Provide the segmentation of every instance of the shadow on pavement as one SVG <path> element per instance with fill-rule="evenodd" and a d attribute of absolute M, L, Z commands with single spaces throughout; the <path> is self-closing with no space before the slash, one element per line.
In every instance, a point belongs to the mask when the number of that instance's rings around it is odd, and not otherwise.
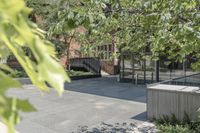
<path fill-rule="evenodd" d="M 121 99 L 125 100 L 129 100 L 144 103 L 146 103 L 146 86 L 144 85 L 140 85 L 136 86 L 130 83 L 118 83 L 116 77 L 103 77 L 101 78 L 88 79 L 82 80 L 72 81 L 72 83 L 66 83 L 65 85 L 65 89 L 68 90 L 83 93 L 91 94 L 96 95 L 113 98 Z"/>
<path fill-rule="evenodd" d="M 142 121 L 146 121 L 147 119 L 147 112 L 145 112 L 147 111 L 143 112 L 131 118 L 132 119 Z"/>

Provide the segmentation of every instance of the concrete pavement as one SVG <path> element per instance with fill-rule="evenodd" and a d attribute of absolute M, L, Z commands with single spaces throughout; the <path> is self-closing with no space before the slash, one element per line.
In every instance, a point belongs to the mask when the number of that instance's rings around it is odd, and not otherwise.
<path fill-rule="evenodd" d="M 21 133 L 66 133 L 77 132 L 78 128 L 86 126 L 89 127 L 93 127 L 97 126 L 102 123 L 107 123 L 111 124 L 129 122 L 138 124 L 144 122 L 146 119 L 146 86 L 135 86 L 129 83 L 118 83 L 115 78 L 105 78 L 100 78 L 80 80 L 74 81 L 70 84 L 66 84 L 64 93 L 62 97 L 60 97 L 53 91 L 48 94 L 46 93 L 41 94 L 34 86 L 30 85 L 23 86 L 26 89 L 18 90 L 14 89 L 8 92 L 9 95 L 16 96 L 25 99 L 29 99 L 32 104 L 38 109 L 38 112 L 23 114 L 23 121 L 15 128 Z"/>

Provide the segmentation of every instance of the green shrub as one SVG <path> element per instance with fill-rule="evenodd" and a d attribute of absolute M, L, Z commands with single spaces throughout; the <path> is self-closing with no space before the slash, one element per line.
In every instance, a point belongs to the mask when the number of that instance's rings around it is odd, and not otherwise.
<path fill-rule="evenodd" d="M 77 76 L 91 75 L 93 75 L 93 73 L 91 72 L 77 71 L 71 70 L 66 72 L 68 73 L 70 77 Z"/>
<path fill-rule="evenodd" d="M 191 131 L 188 125 L 182 126 L 184 125 L 169 125 L 165 124 L 163 125 L 159 125 L 157 126 L 159 131 L 159 133 L 193 133 L 194 132 L 192 129 Z"/>
<path fill-rule="evenodd" d="M 182 121 L 178 120 L 174 114 L 173 114 L 170 116 L 163 116 L 159 119 L 154 119 L 154 123 L 155 122 L 160 133 L 200 133 L 200 117 L 198 117 L 196 121 L 191 121 L 191 119 L 190 119 L 188 114 L 186 112 Z"/>

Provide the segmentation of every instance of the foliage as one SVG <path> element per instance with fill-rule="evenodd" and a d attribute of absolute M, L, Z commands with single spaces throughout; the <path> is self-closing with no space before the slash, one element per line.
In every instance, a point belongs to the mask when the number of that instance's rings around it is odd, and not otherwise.
<path fill-rule="evenodd" d="M 28 76 L 24 70 L 15 70 L 15 73 L 11 75 L 11 77 L 16 78 L 27 78 Z"/>
<path fill-rule="evenodd" d="M 192 133 L 194 132 L 190 130 L 187 126 L 177 125 L 173 126 L 175 125 L 159 125 L 158 128 L 159 131 L 157 132 L 164 133 Z"/>
<path fill-rule="evenodd" d="M 119 42 L 125 44 L 119 44 L 124 48 L 132 51 L 136 50 L 136 51 L 144 49 L 149 46 L 154 57 L 158 57 L 164 55 L 170 58 L 175 58 L 180 61 L 187 55 L 189 55 L 199 59 L 199 52 L 200 48 L 199 39 L 200 39 L 199 34 L 200 29 L 199 20 L 200 11 L 199 8 L 199 0 L 172 0 L 168 1 L 156 0 L 151 1 L 139 0 L 135 0 L 129 4 L 125 1 L 121 1 L 121 13 L 123 13 L 122 21 L 122 25 L 123 29 L 120 34 L 119 38 L 123 38 Z"/>
<path fill-rule="evenodd" d="M 103 19 L 97 19 L 98 24 L 92 27 L 84 37 L 83 35 L 81 41 L 85 44 L 89 43 L 91 47 L 94 47 L 93 43 L 94 44 L 113 42 L 116 44 L 121 51 L 128 51 L 137 53 L 143 56 L 146 50 L 153 53 L 153 59 L 159 59 L 162 55 L 166 56 L 170 59 L 174 59 L 177 61 L 183 61 L 184 57 L 189 57 L 196 61 L 196 63 L 192 65 L 195 69 L 199 68 L 199 56 L 200 46 L 199 42 L 200 36 L 200 31 L 199 18 L 200 14 L 199 5 L 200 5 L 198 0 L 172 0 L 168 1 L 156 0 L 151 1 L 141 0 L 136 0 L 132 1 L 126 0 L 111 1 L 100 1 L 105 7 L 101 9 L 100 13 Z M 106 40 L 104 42 L 101 40 Z M 98 36 L 99 38 L 95 37 Z"/>
<path fill-rule="evenodd" d="M 50 84 L 52 87 L 56 89 L 60 95 L 63 91 L 65 81 L 70 81 L 64 70 L 56 60 L 55 52 L 52 44 L 44 39 L 43 31 L 39 30 L 36 25 L 29 21 L 28 17 L 31 10 L 27 8 L 23 0 L 0 0 L 1 5 L 0 6 L 0 59 L 12 53 L 17 59 L 32 81 L 32 83 L 38 87 L 42 91 L 50 91 L 46 83 Z M 20 88 L 21 86 L 18 82 L 14 80 L 2 71 L 0 71 L 0 82 L 1 86 L 0 97 L 0 113 L 1 119 L 8 127 L 10 133 L 14 133 L 14 125 L 20 121 L 19 112 L 26 112 L 35 111 L 35 108 L 26 100 L 22 100 L 12 97 L 8 97 L 5 95 L 6 91 L 10 88 Z M 13 70 L 4 64 L 0 64 L 0 68 L 13 73 Z M 24 51 L 24 47 L 29 49 L 34 58 L 29 58 Z"/>
<path fill-rule="evenodd" d="M 200 48 L 199 39 L 200 32 L 199 23 L 200 19 L 199 18 L 200 14 L 199 5 L 200 5 L 198 0 L 172 0 L 168 1 L 156 0 L 149 1 L 143 0 L 114 0 L 81 0 L 77 1 L 69 0 L 70 1 L 61 0 L 54 4 L 58 7 L 51 8 L 54 13 L 50 13 L 48 21 L 53 24 L 50 26 L 49 35 L 56 34 L 63 34 L 68 38 L 72 37 L 79 41 L 81 45 L 80 51 L 88 54 L 99 45 L 109 43 L 114 43 L 122 51 L 128 51 L 137 53 L 143 56 L 146 50 L 153 53 L 153 59 L 159 59 L 160 56 L 166 56 L 170 59 L 176 59 L 176 61 L 183 61 L 184 57 L 189 57 L 198 62 L 192 65 L 195 69 L 199 68 L 199 52 Z M 73 30 L 82 25 L 87 30 L 83 34 L 75 35 Z M 32 1 L 34 0 L 27 0 Z"/>
<path fill-rule="evenodd" d="M 196 133 L 200 132 L 200 121 L 199 117 L 194 121 L 190 120 L 190 119 L 187 113 L 186 112 L 182 121 L 178 120 L 174 114 L 173 114 L 170 116 L 164 116 L 161 118 L 160 119 L 156 119 L 154 120 L 157 126 L 157 127 L 161 133 L 180 133 L 178 132 L 185 133 Z"/>
<path fill-rule="evenodd" d="M 56 14 L 57 9 L 57 5 L 56 1 L 52 0 L 25 0 L 27 6 L 33 10 L 29 16 L 30 17 L 32 21 L 36 21 L 37 24 L 39 28 L 40 28 L 46 31 L 47 30 L 49 29 L 51 24 L 54 20 L 52 19 L 55 14 Z M 37 18 L 41 18 L 38 20 L 37 22 Z"/>
<path fill-rule="evenodd" d="M 89 31 L 86 32 L 81 34 L 77 34 L 76 39 L 76 41 L 80 43 L 80 48 L 78 49 L 81 54 L 85 57 L 89 57 L 98 56 L 102 54 L 104 54 L 105 51 L 98 51 L 98 46 L 100 46 L 104 44 L 110 44 L 112 39 L 113 38 L 109 35 L 105 34 L 101 34 L 101 32 L 97 30 L 95 29 L 97 28 L 93 28 L 93 30 Z"/>
<path fill-rule="evenodd" d="M 74 40 L 77 40 L 78 35 L 76 35 L 81 33 L 79 32 L 86 32 L 90 29 L 94 27 L 100 23 L 98 22 L 105 18 L 103 11 L 104 5 L 102 5 L 101 1 L 77 1 L 71 0 L 67 1 L 63 0 L 59 0 L 61 1 L 58 1 L 57 10 L 57 14 L 54 14 L 50 20 L 53 20 L 48 32 L 48 37 L 51 39 L 55 39 L 62 40 L 60 48 L 61 47 L 63 47 L 63 43 L 65 48 L 62 52 L 63 52 L 63 55 L 67 57 L 67 61 L 69 64 L 69 57 L 70 49 L 71 45 Z M 84 45 L 81 41 L 81 49 L 78 51 L 82 51 L 82 52 L 86 50 L 91 49 L 90 46 L 92 45 Z M 82 28 L 82 31 L 79 30 Z"/>
<path fill-rule="evenodd" d="M 94 74 L 90 72 L 78 71 L 71 70 L 66 72 L 68 73 L 70 77 L 77 76 L 91 75 L 95 75 Z"/>
<path fill-rule="evenodd" d="M 66 71 L 66 73 L 70 76 L 68 77 L 78 76 L 89 75 L 93 75 L 93 73 L 89 72 L 82 71 L 70 70 L 71 71 Z M 21 70 L 15 70 L 14 73 L 11 74 L 11 77 L 16 78 L 27 78 L 28 76 L 25 71 L 20 69 Z"/>

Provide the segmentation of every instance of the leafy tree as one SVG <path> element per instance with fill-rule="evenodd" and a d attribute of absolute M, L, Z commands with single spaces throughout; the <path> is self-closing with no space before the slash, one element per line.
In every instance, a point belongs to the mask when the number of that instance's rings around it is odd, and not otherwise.
<path fill-rule="evenodd" d="M 29 21 L 28 17 L 31 11 L 30 9 L 26 7 L 24 0 L 0 0 L 1 5 L 0 6 L 0 59 L 12 53 L 17 59 L 24 69 L 34 85 L 35 85 L 42 91 L 49 91 L 49 86 L 48 88 L 47 83 L 51 86 L 56 89 L 59 94 L 62 94 L 64 87 L 64 82 L 69 80 L 69 79 L 65 72 L 58 62 L 56 61 L 57 59 L 55 55 L 56 53 L 51 43 L 45 40 L 43 33 L 36 25 Z M 9 133 L 14 133 L 14 125 L 20 121 L 19 112 L 26 112 L 35 111 L 35 108 L 26 100 L 21 100 L 17 98 L 11 97 L 6 96 L 5 92 L 10 88 L 19 88 L 22 86 L 17 81 L 5 74 L 5 71 L 14 72 L 9 67 L 3 64 L 0 64 L 1 71 L 0 72 L 0 108 L 0 113 L 1 119 L 8 127 Z M 25 53 L 24 48 L 29 48 L 34 58 L 34 59 L 28 57 Z"/>
<path fill-rule="evenodd" d="M 30 17 L 32 21 L 37 23 L 38 27 L 46 31 L 49 29 L 52 22 L 53 21 L 54 21 L 53 17 L 55 16 L 57 9 L 58 6 L 57 1 L 51 0 L 25 0 L 26 4 L 29 8 L 32 8 L 32 11 L 30 15 L 28 16 Z"/>
<path fill-rule="evenodd" d="M 188 54 L 188 56 L 196 59 L 196 63 L 193 64 L 194 68 L 200 68 L 199 61 L 199 56 L 200 46 L 199 42 L 200 28 L 199 21 L 200 11 L 199 7 L 200 3 L 199 0 L 172 0 L 168 1 L 156 0 L 151 1 L 141 0 L 136 0 L 132 1 L 126 0 L 117 0 L 119 1 L 110 2 L 110 6 L 106 7 L 108 8 L 105 13 L 107 17 L 105 24 L 102 28 L 104 33 L 109 33 L 116 38 L 116 42 L 119 48 L 123 51 L 128 51 L 135 52 L 139 54 L 143 54 L 146 48 L 150 48 L 154 58 L 158 58 L 163 55 L 168 57 L 170 59 L 174 59 L 177 61 L 182 61 Z M 109 32 L 114 31 L 116 32 Z"/>
<path fill-rule="evenodd" d="M 99 0 L 101 1 L 91 0 L 67 1 L 61 0 L 61 4 L 57 4 L 56 12 L 59 12 L 50 17 L 52 25 L 50 29 L 50 33 L 57 34 L 62 34 L 65 36 L 68 50 L 70 46 L 69 39 L 70 37 L 75 38 L 81 43 L 81 50 L 89 52 L 97 46 L 103 43 L 114 42 L 117 46 L 117 47 L 123 51 L 135 52 L 144 56 L 144 51 L 148 48 L 150 48 L 154 58 L 164 55 L 171 59 L 175 59 L 181 61 L 188 55 L 193 58 L 199 59 L 199 13 L 199 0 L 174 0 L 167 1 L 157 0 L 150 1 L 142 0 L 136 0 L 132 1 L 126 0 Z M 85 34 L 78 35 L 73 31 L 80 25 L 84 26 L 86 30 Z M 194 66 L 199 67 L 199 63 L 197 61 Z M 72 30 L 67 30 L 70 25 L 72 26 Z M 69 53 L 67 49 L 64 53 Z"/>
<path fill-rule="evenodd" d="M 85 28 L 84 29 L 86 32 L 89 28 L 96 27 L 94 26 L 98 25 L 98 21 L 104 19 L 105 17 L 102 11 L 104 5 L 102 5 L 101 1 L 80 1 L 68 0 L 70 1 L 61 0 L 59 4 L 56 12 L 58 12 L 58 14 L 54 14 L 56 15 L 53 17 L 55 21 L 52 24 L 48 33 L 49 33 L 49 37 L 52 38 L 56 36 L 56 35 L 60 36 L 64 38 L 64 42 L 66 49 L 64 52 L 66 54 L 68 65 L 69 63 L 69 51 L 73 40 L 76 39 L 77 34 L 79 34 L 79 31 L 76 30 L 81 26 Z"/>

